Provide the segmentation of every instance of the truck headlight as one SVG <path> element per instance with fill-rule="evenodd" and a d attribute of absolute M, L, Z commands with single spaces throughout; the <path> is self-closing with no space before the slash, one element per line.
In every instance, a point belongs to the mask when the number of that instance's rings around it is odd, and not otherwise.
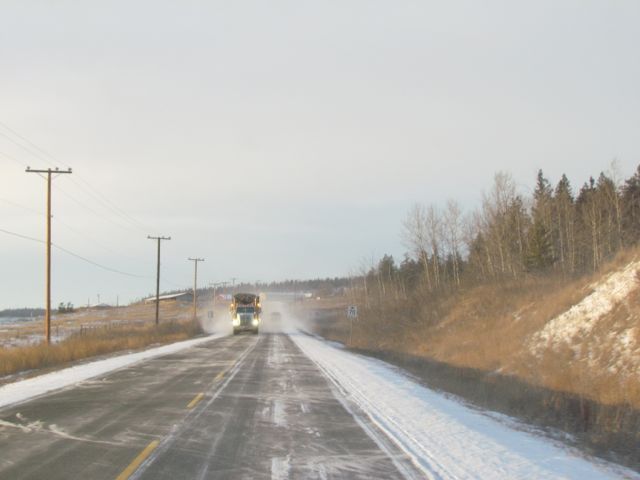
<path fill-rule="evenodd" d="M 240 325 L 240 318 L 238 317 L 234 317 L 232 323 L 234 327 L 236 327 Z"/>
<path fill-rule="evenodd" d="M 259 322 L 259 319 L 255 318 L 252 321 L 252 325 L 254 326 L 258 326 Z"/>

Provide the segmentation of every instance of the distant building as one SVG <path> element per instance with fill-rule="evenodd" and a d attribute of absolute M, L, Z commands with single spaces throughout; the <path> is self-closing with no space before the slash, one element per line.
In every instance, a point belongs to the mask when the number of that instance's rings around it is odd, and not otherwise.
<path fill-rule="evenodd" d="M 185 292 L 163 295 L 159 296 L 159 300 L 162 302 L 173 302 L 188 303 L 193 301 L 193 293 L 189 291 L 190 292 Z M 153 296 L 145 299 L 144 300 L 145 303 L 154 303 L 157 297 Z"/>

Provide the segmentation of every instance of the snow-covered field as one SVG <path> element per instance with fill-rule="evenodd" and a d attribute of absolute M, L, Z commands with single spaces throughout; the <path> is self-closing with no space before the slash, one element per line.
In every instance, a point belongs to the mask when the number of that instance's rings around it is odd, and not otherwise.
<path fill-rule="evenodd" d="M 302 350 L 308 356 L 321 368 L 348 400 L 353 402 L 395 443 L 408 454 L 429 479 L 588 479 L 640 478 L 635 472 L 602 462 L 583 458 L 574 450 L 557 445 L 548 440 L 526 432 L 515 430 L 493 418 L 472 409 L 416 383 L 395 368 L 381 361 L 356 355 L 304 334 L 294 334 L 290 336 Z"/>
<path fill-rule="evenodd" d="M 223 336 L 219 334 L 184 341 L 149 349 L 139 352 L 116 356 L 75 366 L 50 373 L 4 385 L 0 389 L 0 408 L 11 404 L 18 403 L 54 390 L 58 389 L 131 365 L 140 361 L 176 352 Z"/>

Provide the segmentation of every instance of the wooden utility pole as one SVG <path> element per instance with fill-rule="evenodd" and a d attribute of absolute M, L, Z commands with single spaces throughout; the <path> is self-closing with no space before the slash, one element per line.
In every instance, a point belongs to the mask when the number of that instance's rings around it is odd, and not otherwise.
<path fill-rule="evenodd" d="M 199 258 L 188 258 L 188 260 L 194 262 L 194 276 L 193 299 L 193 317 L 194 321 L 197 320 L 197 272 L 198 262 L 203 262 L 204 260 L 203 258 Z"/>
<path fill-rule="evenodd" d="M 25 172 L 29 173 L 46 174 L 47 184 L 47 203 L 46 226 L 46 273 L 45 318 L 45 335 L 46 343 L 50 345 L 51 332 L 51 328 L 50 324 L 51 320 L 51 217 L 51 194 L 52 174 L 72 174 L 71 168 L 64 170 L 60 170 L 59 168 L 42 170 L 33 170 L 28 166 Z"/>
<path fill-rule="evenodd" d="M 216 293 L 218 286 L 222 286 L 224 289 L 229 282 L 223 281 L 225 282 L 210 283 L 209 286 L 214 288 L 213 289 L 213 306 L 215 310 L 216 298 Z"/>
<path fill-rule="evenodd" d="M 148 239 L 152 239 L 157 240 L 157 266 L 156 289 L 156 300 L 155 317 L 155 321 L 156 327 L 159 323 L 159 301 L 160 279 L 160 246 L 162 240 L 171 240 L 171 237 L 166 237 L 160 236 L 156 237 L 148 235 Z"/>

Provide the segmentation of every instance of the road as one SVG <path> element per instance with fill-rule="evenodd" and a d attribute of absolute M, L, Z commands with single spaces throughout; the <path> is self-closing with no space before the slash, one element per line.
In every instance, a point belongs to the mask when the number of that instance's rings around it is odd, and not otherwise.
<path fill-rule="evenodd" d="M 0 479 L 190 479 L 379 478 L 390 479 L 420 476 L 406 456 L 377 432 L 366 416 L 339 394 L 314 363 L 284 334 L 263 334 L 220 338 L 177 353 L 152 359 L 0 411 Z"/>

